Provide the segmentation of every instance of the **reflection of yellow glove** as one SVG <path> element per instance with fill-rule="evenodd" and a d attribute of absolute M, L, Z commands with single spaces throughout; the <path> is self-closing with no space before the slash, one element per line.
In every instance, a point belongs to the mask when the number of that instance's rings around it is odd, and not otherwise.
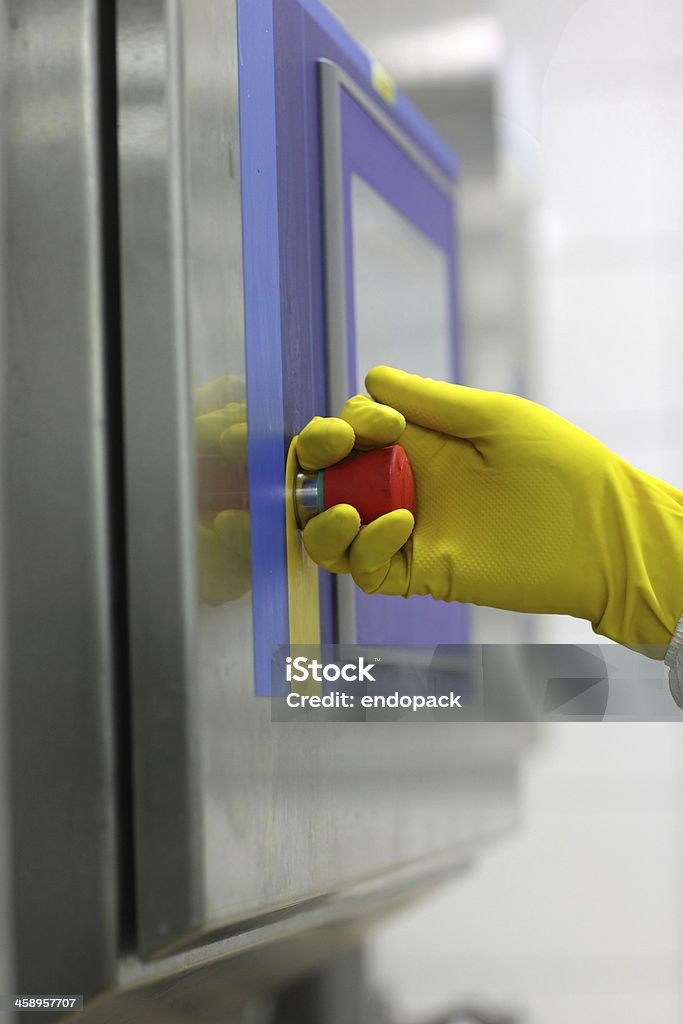
<path fill-rule="evenodd" d="M 222 376 L 197 389 L 194 396 L 197 461 L 196 470 L 199 484 L 198 505 L 198 560 L 199 594 L 202 604 L 217 605 L 239 598 L 249 591 L 251 585 L 249 515 L 246 509 L 246 467 L 247 453 L 245 389 L 244 381 L 238 377 Z"/>
<path fill-rule="evenodd" d="M 247 454 L 245 383 L 240 378 L 224 376 L 212 381 L 196 390 L 194 397 L 195 415 L 195 439 L 198 453 L 205 455 L 222 455 L 225 459 L 238 464 L 246 464 Z"/>
<path fill-rule="evenodd" d="M 409 456 L 416 477 L 417 505 L 415 528 L 409 511 L 395 511 L 360 529 L 357 512 L 348 505 L 338 505 L 308 522 L 303 543 L 314 560 L 334 572 L 350 572 L 364 591 L 407 596 L 418 594 L 526 612 L 563 613 L 590 620 L 595 631 L 627 645 L 667 645 L 683 608 L 683 493 L 633 468 L 592 437 L 542 407 L 518 397 L 433 381 L 382 366 L 370 371 L 365 382 L 373 400 L 357 396 L 345 405 L 341 419 L 315 419 L 302 431 L 298 444 L 299 461 L 307 468 L 321 468 L 345 456 L 355 443 L 363 447 L 400 441 Z"/>
<path fill-rule="evenodd" d="M 207 605 L 219 605 L 239 598 L 249 591 L 251 581 L 249 516 L 246 511 L 228 510 L 218 514 L 212 524 L 198 524 L 198 559 L 200 600 Z"/>

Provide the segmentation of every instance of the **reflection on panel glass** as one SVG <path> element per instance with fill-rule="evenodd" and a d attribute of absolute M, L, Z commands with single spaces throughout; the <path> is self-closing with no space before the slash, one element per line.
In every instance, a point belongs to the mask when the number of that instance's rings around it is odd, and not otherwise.
<path fill-rule="evenodd" d="M 354 175 L 352 181 L 352 205 L 357 387 L 362 390 L 365 373 L 374 365 L 385 364 L 438 379 L 449 379 L 451 375 L 451 344 L 449 270 L 446 253 L 433 243 L 360 177 Z"/>
<path fill-rule="evenodd" d="M 239 598 L 250 590 L 250 547 L 248 501 L 246 411 L 244 378 L 223 376 L 197 389 L 194 395 L 198 523 L 199 593 L 202 604 L 217 605 Z"/>

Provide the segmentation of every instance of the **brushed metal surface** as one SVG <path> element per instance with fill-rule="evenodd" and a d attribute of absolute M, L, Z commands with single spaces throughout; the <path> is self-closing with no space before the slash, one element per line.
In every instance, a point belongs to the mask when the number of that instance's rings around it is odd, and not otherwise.
<path fill-rule="evenodd" d="M 144 945 L 150 941 L 148 920 L 155 938 L 173 932 L 200 916 L 197 890 L 201 869 L 197 842 L 195 745 L 191 736 L 194 728 L 194 648 L 196 605 L 191 451 L 183 160 L 180 148 L 181 100 L 178 5 L 160 0 L 124 0 L 118 6 L 118 40 L 121 278 L 126 462 L 129 623 L 135 792 L 138 922 Z"/>
<path fill-rule="evenodd" d="M 87 995 L 112 983 L 115 971 L 117 916 L 117 881 L 113 727 L 113 699 L 107 447 L 110 438 L 105 391 L 106 328 L 103 289 L 103 236 L 98 59 L 98 6 L 94 0 L 70 0 L 50 5 L 38 0 L 10 0 L 2 10 L 6 45 L 3 131 L 4 151 L 5 396 L 3 533 L 6 547 L 4 624 L 7 638 L 7 707 L 0 724 L 0 746 L 9 752 L 11 771 L 9 802 L 12 864 L 13 953 L 16 961 L 15 991 L 58 992 L 78 979 Z"/>
<path fill-rule="evenodd" d="M 418 896 L 427 894 L 437 885 L 466 869 L 471 851 L 461 850 L 458 856 L 432 863 L 427 871 L 421 870 L 418 877 L 387 878 L 377 887 L 369 887 L 319 900 L 295 914 L 260 926 L 248 925 L 228 937 L 204 944 L 198 948 L 144 964 L 131 958 L 123 962 L 119 988 L 107 993 L 86 1007 L 83 1019 L 87 1024 L 134 1024 L 141 1020 L 155 1024 L 168 1024 L 190 1020 L 205 1024 L 227 1021 L 226 1014 L 274 993 L 287 982 L 319 968 L 338 952 L 357 946 L 368 929 Z"/>

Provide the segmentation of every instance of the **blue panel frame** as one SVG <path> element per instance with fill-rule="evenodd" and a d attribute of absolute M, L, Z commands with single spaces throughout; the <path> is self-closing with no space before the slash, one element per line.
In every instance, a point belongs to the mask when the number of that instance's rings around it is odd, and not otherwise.
<path fill-rule="evenodd" d="M 240 0 L 238 7 L 238 26 L 243 243 L 248 429 L 248 453 L 253 592 L 254 667 L 256 695 L 270 695 L 271 643 L 285 643 L 288 635 L 286 555 L 282 490 L 285 472 L 282 377 L 282 354 L 276 128 L 274 99 L 275 75 L 272 8 L 270 2 Z"/>
<path fill-rule="evenodd" d="M 271 695 L 270 667 L 272 647 L 288 641 L 288 609 L 283 487 L 287 442 L 314 415 L 327 413 L 320 122 L 317 62 L 321 57 L 334 61 L 376 100 L 447 176 L 454 180 L 457 170 L 455 155 L 407 99 L 399 94 L 391 106 L 373 90 L 371 59 L 318 0 L 237 0 L 238 29 L 247 388 L 249 435 L 249 482 L 252 529 L 253 622 L 256 694 Z M 321 635 L 324 643 L 334 642 L 334 597 L 330 574 L 320 573 Z"/>

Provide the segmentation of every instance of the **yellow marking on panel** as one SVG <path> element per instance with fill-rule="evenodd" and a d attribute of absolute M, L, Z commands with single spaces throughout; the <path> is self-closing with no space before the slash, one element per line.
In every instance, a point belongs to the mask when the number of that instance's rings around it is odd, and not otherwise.
<path fill-rule="evenodd" d="M 371 67 L 372 83 L 375 90 L 388 104 L 393 104 L 396 99 L 396 86 L 394 80 L 386 71 L 379 61 L 374 60 Z"/>
<path fill-rule="evenodd" d="M 287 458 L 285 480 L 286 537 L 289 617 L 289 645 L 320 645 L 319 571 L 317 565 L 310 559 L 305 550 L 301 533 L 297 525 L 294 501 L 294 485 L 297 468 L 296 437 L 291 442 Z M 319 695 L 323 688 L 317 681 L 293 684 L 293 691 L 303 694 Z"/>

